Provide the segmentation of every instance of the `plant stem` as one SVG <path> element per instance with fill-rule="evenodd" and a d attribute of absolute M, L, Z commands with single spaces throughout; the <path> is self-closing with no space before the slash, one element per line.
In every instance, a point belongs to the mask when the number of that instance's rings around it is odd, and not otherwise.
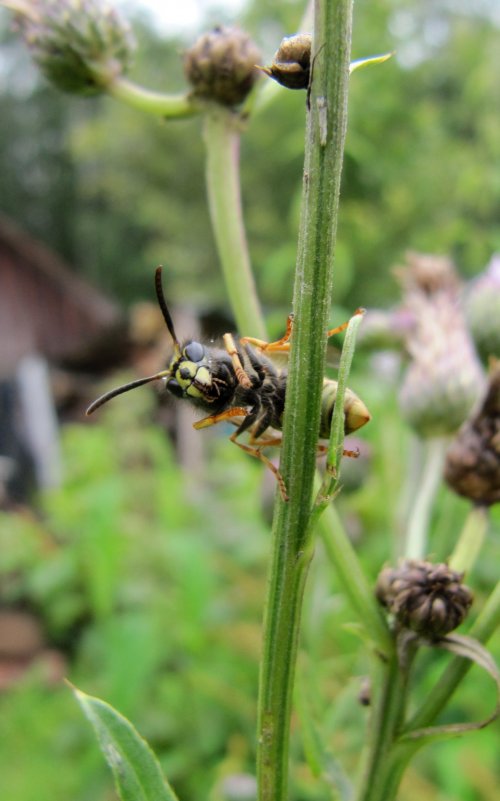
<path fill-rule="evenodd" d="M 327 324 L 331 297 L 334 246 L 338 213 L 338 201 L 347 116 L 347 100 L 352 10 L 352 0 L 316 0 L 313 51 L 316 55 L 307 125 L 303 194 L 294 295 L 295 315 L 284 418 L 281 469 L 290 497 L 288 504 L 278 498 L 273 527 L 273 551 L 264 621 L 264 644 L 260 678 L 257 769 L 259 801 L 283 801 L 287 798 L 289 732 L 293 684 L 304 586 L 313 549 L 309 527 L 325 359 Z"/>
<path fill-rule="evenodd" d="M 427 548 L 427 538 L 432 505 L 441 481 L 445 452 L 446 440 L 439 438 L 431 438 L 426 443 L 426 452 L 420 482 L 409 517 L 408 525 L 406 551 L 405 556 L 411 559 L 422 559 L 425 555 Z"/>
<path fill-rule="evenodd" d="M 469 574 L 475 562 L 480 551 L 485 538 L 488 527 L 489 517 L 487 508 L 480 506 L 475 506 L 470 510 L 461 533 L 459 539 L 449 560 L 449 566 L 454 570 Z"/>
<path fill-rule="evenodd" d="M 459 657 L 455 657 L 446 668 L 439 680 L 427 696 L 425 700 L 415 715 L 407 724 L 405 731 L 421 728 L 431 725 L 437 716 L 441 712 L 461 681 L 473 664 L 470 660 Z M 498 582 L 485 604 L 469 633 L 470 636 L 485 644 L 500 624 L 500 582 Z"/>
<path fill-rule="evenodd" d="M 400 663 L 398 653 L 394 650 L 388 662 L 380 664 L 380 679 L 374 696 L 375 700 L 371 718 L 368 741 L 360 783 L 357 790 L 356 801 L 392 801 L 397 788 L 397 784 L 390 789 L 388 785 L 386 768 L 404 713 L 406 694 L 406 684 L 409 665 L 403 667 Z"/>
<path fill-rule="evenodd" d="M 364 630 L 366 637 L 370 639 L 374 645 L 376 651 L 385 658 L 389 658 L 394 649 L 393 639 L 380 606 L 377 602 L 372 587 L 367 580 L 355 551 L 345 531 L 335 506 L 329 505 L 319 520 L 319 530 L 326 552 L 329 557 L 343 593 L 346 595 Z M 316 486 L 320 486 L 318 477 Z"/>
<path fill-rule="evenodd" d="M 116 99 L 123 101 L 128 105 L 141 111 L 167 118 L 178 118 L 192 116 L 200 111 L 199 105 L 190 95 L 184 94 L 170 95 L 148 90 L 120 76 L 106 86 L 106 91 Z"/>
<path fill-rule="evenodd" d="M 243 220 L 239 172 L 239 147 L 242 122 L 237 114 L 214 104 L 204 114 L 204 137 L 207 157 L 206 166 L 206 180 L 210 213 L 217 247 L 231 306 L 240 334 L 265 339 L 265 326 L 258 299 L 251 267 Z"/>

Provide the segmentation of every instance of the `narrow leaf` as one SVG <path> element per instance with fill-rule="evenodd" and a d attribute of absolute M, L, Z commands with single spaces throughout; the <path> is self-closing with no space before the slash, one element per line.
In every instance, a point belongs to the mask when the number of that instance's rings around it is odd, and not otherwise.
<path fill-rule="evenodd" d="M 467 732 L 482 729 L 495 720 L 500 715 L 500 672 L 491 654 L 474 638 L 462 635 L 452 634 L 434 643 L 424 643 L 433 647 L 437 647 L 447 650 L 456 655 L 470 660 L 488 672 L 496 684 L 497 694 L 497 699 L 495 708 L 491 715 L 481 721 L 433 726 L 411 730 L 406 732 L 399 738 L 399 742 L 418 741 L 422 745 L 434 739 L 444 739 L 462 735 Z"/>
<path fill-rule="evenodd" d="M 117 791 L 121 801 L 178 801 L 177 796 L 163 776 L 158 760 L 146 742 L 138 733 L 129 721 L 108 704 L 101 700 L 83 693 L 75 687 L 71 687 L 84 713 L 94 728 L 102 751 L 113 772 Z"/>
<path fill-rule="evenodd" d="M 351 75 L 355 71 L 368 66 L 376 65 L 381 64 L 387 61 L 394 56 L 394 52 L 388 52 L 388 53 L 356 60 L 351 62 L 349 70 Z"/>

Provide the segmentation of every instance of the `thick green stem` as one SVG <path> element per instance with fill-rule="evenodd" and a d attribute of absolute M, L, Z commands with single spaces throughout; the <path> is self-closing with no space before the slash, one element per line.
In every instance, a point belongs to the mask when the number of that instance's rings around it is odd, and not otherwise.
<path fill-rule="evenodd" d="M 288 504 L 278 499 L 273 528 L 273 552 L 264 622 L 264 637 L 259 700 L 259 732 L 257 768 L 259 787 L 259 801 L 283 801 L 287 796 L 289 731 L 292 693 L 304 586 L 312 551 L 309 522 L 311 507 L 325 358 L 327 326 L 331 299 L 333 257 L 338 211 L 338 201 L 346 125 L 352 7 L 351 0 L 316 0 L 313 51 L 316 55 L 307 124 L 303 195 L 294 296 L 295 315 L 283 429 L 281 469 L 290 497 Z"/>
<path fill-rule="evenodd" d="M 217 247 L 231 306 L 240 334 L 265 339 L 265 326 L 260 307 L 253 277 L 243 221 L 239 171 L 239 153 L 241 118 L 235 113 L 213 104 L 204 114 L 204 136 L 207 156 L 206 167 L 206 179 L 210 214 Z"/>
<path fill-rule="evenodd" d="M 170 95 L 148 90 L 122 77 L 118 77 L 105 87 L 110 95 L 132 107 L 142 111 L 166 118 L 179 118 L 193 115 L 200 112 L 200 107 L 192 97 L 186 94 Z"/>
<path fill-rule="evenodd" d="M 408 523 L 406 551 L 405 556 L 411 559 L 423 559 L 427 550 L 427 541 L 430 517 L 433 503 L 442 478 L 442 473 L 446 444 L 446 440 L 439 438 L 427 440 L 425 458 L 420 483 L 417 490 L 413 506 L 410 512 Z"/>

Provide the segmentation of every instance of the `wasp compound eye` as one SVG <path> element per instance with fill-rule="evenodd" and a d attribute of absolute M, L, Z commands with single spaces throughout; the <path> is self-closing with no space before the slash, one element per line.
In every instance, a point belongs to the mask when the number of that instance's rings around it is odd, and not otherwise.
<path fill-rule="evenodd" d="M 193 362 L 200 362 L 204 359 L 205 355 L 205 349 L 203 345 L 195 341 L 193 341 L 187 345 L 184 349 L 184 353 L 187 358 L 188 359 Z"/>

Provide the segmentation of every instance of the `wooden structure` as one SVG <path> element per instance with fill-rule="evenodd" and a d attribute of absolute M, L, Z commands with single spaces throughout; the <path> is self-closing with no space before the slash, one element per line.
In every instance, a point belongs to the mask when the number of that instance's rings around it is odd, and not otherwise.
<path fill-rule="evenodd" d="M 58 453 L 58 422 L 50 371 L 53 366 L 97 372 L 117 359 L 116 344 L 124 341 L 122 315 L 116 306 L 75 275 L 57 255 L 17 227 L 12 221 L 0 215 L 0 506 L 6 499 L 23 500 L 32 485 L 56 486 L 60 479 L 60 465 Z M 72 383 L 79 386 L 83 383 L 80 379 Z"/>

